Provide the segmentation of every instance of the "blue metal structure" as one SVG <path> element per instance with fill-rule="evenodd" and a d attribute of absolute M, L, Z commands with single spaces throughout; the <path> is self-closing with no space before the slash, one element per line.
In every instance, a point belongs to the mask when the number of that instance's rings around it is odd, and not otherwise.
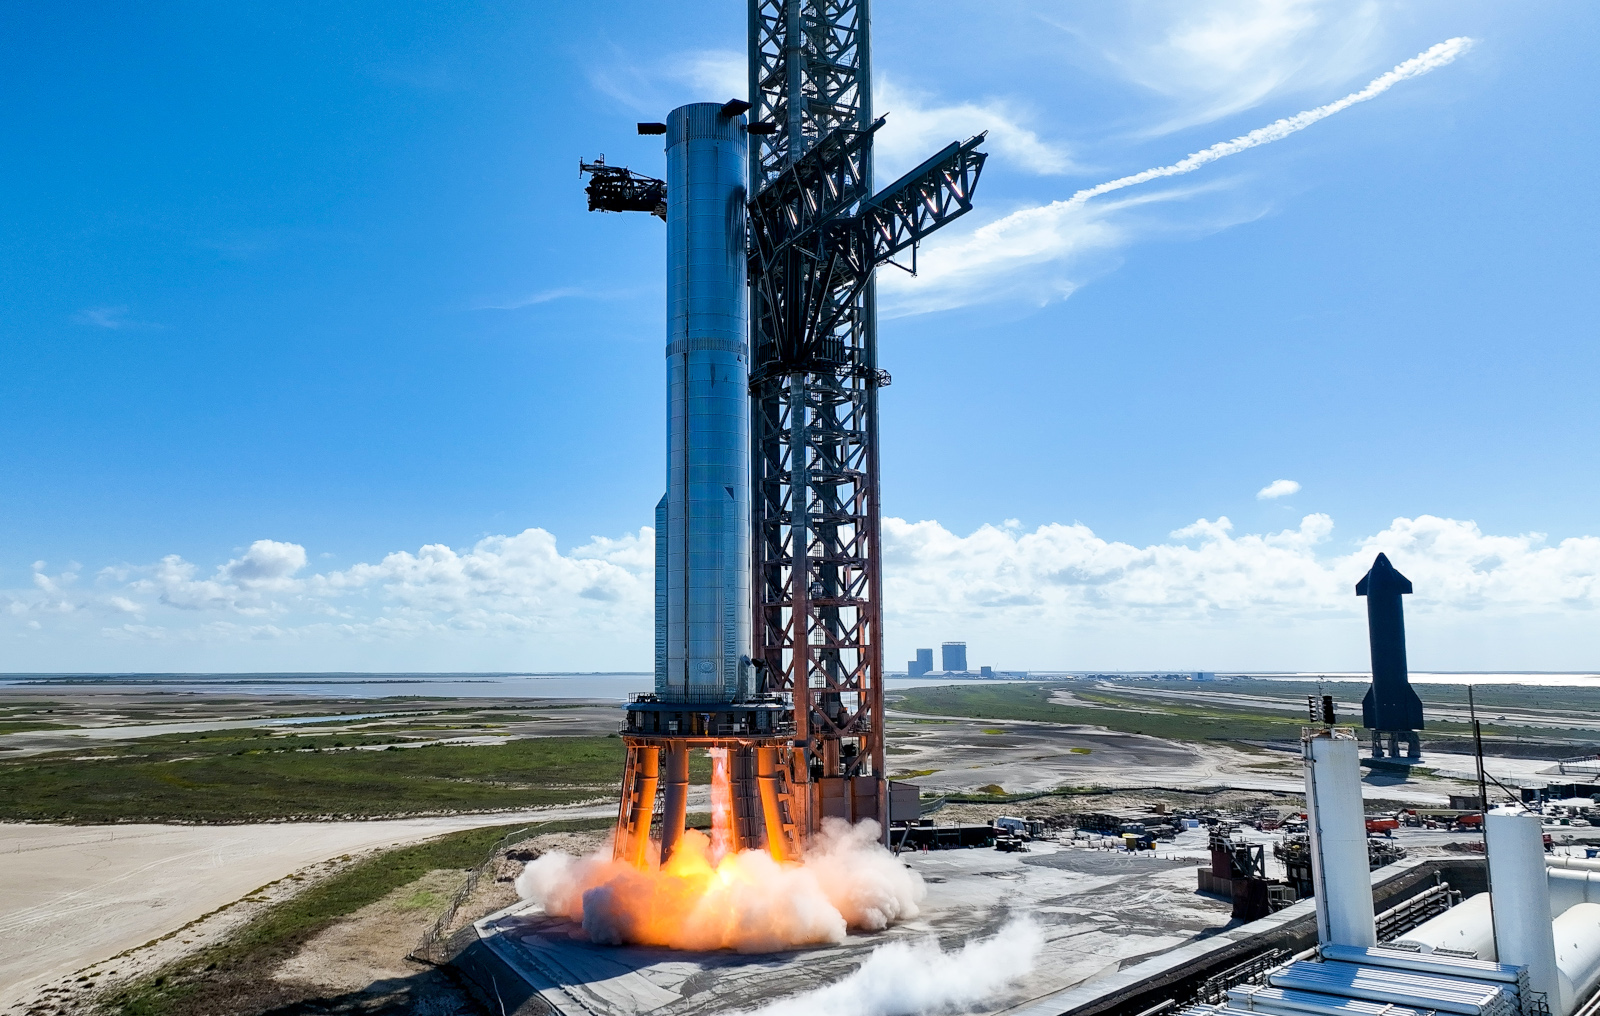
<path fill-rule="evenodd" d="M 964 672 L 968 670 L 967 653 L 967 647 L 965 642 L 946 642 L 941 644 L 941 659 L 942 669 L 947 672 Z"/>

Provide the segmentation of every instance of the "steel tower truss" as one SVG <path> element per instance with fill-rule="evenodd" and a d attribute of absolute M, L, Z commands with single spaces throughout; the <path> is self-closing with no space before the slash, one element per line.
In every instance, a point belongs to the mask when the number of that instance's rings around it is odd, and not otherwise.
<path fill-rule="evenodd" d="M 883 191 L 872 196 L 872 138 L 884 122 L 871 116 L 868 0 L 751 0 L 749 31 L 751 130 L 750 228 L 753 569 L 753 659 L 762 672 L 763 690 L 793 704 L 794 739 L 786 763 L 788 807 L 798 828 L 815 833 L 824 817 L 877 818 L 887 831 L 888 804 L 883 733 L 883 667 L 877 419 L 878 391 L 890 381 L 877 362 L 873 271 L 944 224 L 967 212 L 986 155 L 976 149 L 983 135 L 951 145 Z"/>

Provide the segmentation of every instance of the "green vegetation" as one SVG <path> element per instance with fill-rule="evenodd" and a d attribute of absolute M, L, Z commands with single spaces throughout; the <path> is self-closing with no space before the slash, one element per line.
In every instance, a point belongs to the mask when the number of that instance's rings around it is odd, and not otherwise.
<path fill-rule="evenodd" d="M 1258 706 L 1200 698 L 1187 702 L 1176 698 L 1151 696 L 1080 683 L 1071 685 L 942 686 L 917 688 L 901 693 L 895 707 L 902 710 L 988 719 L 1013 719 L 1102 726 L 1110 730 L 1151 735 L 1173 740 L 1298 741 L 1304 712 L 1266 702 Z M 1566 730 L 1483 721 L 1485 738 L 1539 742 L 1559 741 L 1568 736 L 1595 736 L 1598 725 L 1579 719 Z M 1435 735 L 1469 734 L 1470 724 L 1430 719 L 1427 730 Z M 1050 702 L 1052 692 L 1069 688 L 1076 699 L 1089 705 Z M 1259 680 L 1253 685 L 1273 684 Z M 1191 683 L 1186 690 L 1197 691 Z"/>
<path fill-rule="evenodd" d="M 455 833 L 371 857 L 269 909 L 222 942 L 196 952 L 124 988 L 105 1000 L 119 1016 L 189 1016 L 218 1011 L 219 1003 L 233 999 L 271 981 L 271 970 L 294 954 L 303 943 L 330 924 L 439 869 L 470 869 L 483 862 L 498 839 L 522 826 L 494 826 Z M 535 832 L 605 828 L 612 824 L 610 818 L 547 823 L 533 828 Z M 408 896 L 402 905 L 422 907 L 444 902 L 422 902 L 422 897 L 436 895 L 421 891 Z"/>
<path fill-rule="evenodd" d="M 1002 735 L 1008 732 L 1004 728 L 990 727 L 981 728 L 981 732 L 986 735 Z"/>
<path fill-rule="evenodd" d="M 1561 686 L 1482 684 L 1473 686 L 1473 695 L 1481 721 L 1488 722 L 1507 710 L 1546 712 L 1554 722 L 1570 722 L 1576 730 L 1588 731 L 1600 730 L 1600 716 L 1574 716 L 1574 712 L 1600 713 L 1600 686 Z M 1367 684 L 1345 680 L 1314 681 L 1266 680 L 1240 677 L 1226 678 L 1202 685 L 1204 691 L 1247 695 L 1279 700 L 1284 710 L 1303 715 L 1307 695 L 1331 694 L 1337 699 L 1339 712 L 1347 718 L 1359 717 L 1360 702 Z M 1466 707 L 1467 684 L 1412 684 L 1426 708 Z M 1136 687 L 1170 692 L 1201 691 L 1193 682 L 1181 680 L 1140 680 Z M 1268 702 L 1261 708 L 1273 708 Z"/>
<path fill-rule="evenodd" d="M 236 822 L 286 818 L 373 817 L 408 814 L 505 809 L 570 803 L 613 792 L 621 776 L 623 748 L 620 738 L 568 737 L 513 739 L 491 746 L 438 745 L 399 749 L 399 737 L 241 729 L 159 736 L 89 749 L 0 760 L 0 820 L 89 822 L 140 821 Z M 385 746 L 389 750 L 349 750 Z"/>
<path fill-rule="evenodd" d="M 1236 739 L 1282 740 L 1299 737 L 1300 724 L 1277 715 L 1219 708 L 1210 704 L 1193 706 L 1148 700 L 1124 703 L 1105 695 L 1093 695 L 1095 701 L 1124 708 L 1107 708 L 1052 703 L 1049 696 L 1061 686 L 1017 684 L 988 687 L 973 685 L 921 687 L 904 692 L 895 707 L 909 711 L 992 719 L 1032 720 L 1066 724 L 1098 725 L 1117 731 L 1146 734 L 1175 740 Z M 1074 688 L 1076 696 L 1089 700 L 1092 694 Z"/>
<path fill-rule="evenodd" d="M 1069 749 L 1070 752 L 1074 754 L 1080 754 L 1087 755 L 1092 753 L 1092 749 L 1085 747 L 1074 747 Z"/>
<path fill-rule="evenodd" d="M 29 731 L 50 730 L 73 729 L 76 725 L 53 722 L 25 720 L 14 720 L 0 719 L 0 735 Z"/>

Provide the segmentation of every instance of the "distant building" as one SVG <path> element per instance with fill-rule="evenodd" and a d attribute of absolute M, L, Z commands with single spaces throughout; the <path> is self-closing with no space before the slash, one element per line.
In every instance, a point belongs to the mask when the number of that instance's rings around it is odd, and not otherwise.
<path fill-rule="evenodd" d="M 942 670 L 946 672 L 964 672 L 968 670 L 967 659 L 967 647 L 965 642 L 946 642 L 941 645 Z"/>
<path fill-rule="evenodd" d="M 980 667 L 980 677 L 987 678 L 991 678 L 996 677 L 992 667 L 986 665 Z"/>
<path fill-rule="evenodd" d="M 1216 676 L 1215 672 L 1205 672 L 1191 672 L 1190 679 L 1196 681 L 1210 681 L 1215 680 Z"/>
<path fill-rule="evenodd" d="M 916 652 L 916 659 L 908 662 L 907 670 L 910 677 L 916 677 L 925 675 L 931 672 L 933 668 L 933 651 L 930 647 L 926 649 L 918 648 Z"/>

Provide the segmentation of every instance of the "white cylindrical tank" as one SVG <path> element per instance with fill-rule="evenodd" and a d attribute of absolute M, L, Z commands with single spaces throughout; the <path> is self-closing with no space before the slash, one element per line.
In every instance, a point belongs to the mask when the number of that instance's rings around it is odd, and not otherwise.
<path fill-rule="evenodd" d="M 1496 960 L 1490 893 L 1479 893 L 1467 899 L 1444 913 L 1434 917 L 1406 933 L 1399 943 L 1417 945 L 1425 953 L 1437 949 L 1448 949 L 1475 953 L 1480 960 Z"/>
<path fill-rule="evenodd" d="M 673 110 L 667 118 L 667 279 L 668 469 L 664 516 L 666 537 L 658 557 L 658 583 L 665 602 L 660 623 L 664 651 L 658 654 L 657 692 L 664 700 L 684 702 L 735 701 L 750 692 L 751 561 L 746 259 L 747 141 L 744 116 L 727 116 L 717 103 L 696 103 Z"/>
<path fill-rule="evenodd" d="M 1309 734 L 1303 742 L 1307 806 L 1307 822 L 1313 858 L 1314 891 L 1320 944 L 1364 947 L 1377 945 L 1364 810 L 1362 805 L 1358 744 L 1352 731 L 1334 728 Z"/>
<path fill-rule="evenodd" d="M 1585 1003 L 1600 985 L 1600 903 L 1580 903 L 1553 921 L 1556 961 L 1565 1011 L 1571 1013 Z"/>
<path fill-rule="evenodd" d="M 1575 870 L 1559 868 L 1548 868 L 1547 873 L 1552 919 L 1557 918 L 1578 904 L 1587 903 L 1600 903 L 1600 871 Z"/>
<path fill-rule="evenodd" d="M 1485 817 L 1485 832 L 1491 890 L 1497 905 L 1493 909 L 1497 957 L 1500 962 L 1528 967 L 1530 989 L 1546 993 L 1552 1016 L 1566 1016 L 1571 1011 L 1563 1004 L 1556 968 L 1549 889 L 1544 860 L 1541 817 L 1518 807 L 1507 806 L 1490 810 Z"/>

